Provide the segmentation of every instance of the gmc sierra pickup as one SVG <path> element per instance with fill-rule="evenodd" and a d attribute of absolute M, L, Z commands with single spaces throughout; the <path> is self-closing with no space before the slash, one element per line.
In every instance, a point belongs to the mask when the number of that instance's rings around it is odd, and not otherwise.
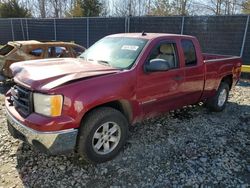
<path fill-rule="evenodd" d="M 76 151 L 88 162 L 97 163 L 109 160 L 116 156 L 126 142 L 128 131 L 128 126 L 147 118 L 191 104 L 203 102 L 213 111 L 222 111 L 225 107 L 230 89 L 239 81 L 242 61 L 239 57 L 233 57 L 221 55 L 202 54 L 200 46 L 195 37 L 182 35 L 151 33 L 127 33 L 107 36 L 97 42 L 88 49 L 78 58 L 50 59 L 26 61 L 10 66 L 14 76 L 15 85 L 7 92 L 5 101 L 7 121 L 9 131 L 14 138 L 20 139 L 49 154 L 57 154 L 69 151 Z"/>

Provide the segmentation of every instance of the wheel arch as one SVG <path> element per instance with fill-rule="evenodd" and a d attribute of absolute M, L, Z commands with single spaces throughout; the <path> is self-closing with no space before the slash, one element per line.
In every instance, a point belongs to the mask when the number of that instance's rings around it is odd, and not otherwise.
<path fill-rule="evenodd" d="M 229 86 L 229 90 L 231 90 L 233 82 L 233 75 L 231 74 L 229 75 L 227 75 L 222 78 L 221 82 L 227 83 Z"/>
<path fill-rule="evenodd" d="M 129 101 L 122 99 L 121 100 L 117 100 L 111 101 L 101 104 L 98 105 L 87 110 L 83 116 L 81 121 L 83 121 L 88 114 L 92 111 L 100 107 L 110 107 L 115 109 L 122 113 L 125 117 L 129 123 L 131 123 L 133 118 L 133 112 L 132 107 Z"/>

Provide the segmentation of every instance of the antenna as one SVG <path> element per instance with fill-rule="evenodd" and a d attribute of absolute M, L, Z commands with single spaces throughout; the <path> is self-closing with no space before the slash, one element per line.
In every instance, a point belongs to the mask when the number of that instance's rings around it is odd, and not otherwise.
<path fill-rule="evenodd" d="M 146 36 L 147 35 L 145 31 L 142 31 L 142 36 Z"/>

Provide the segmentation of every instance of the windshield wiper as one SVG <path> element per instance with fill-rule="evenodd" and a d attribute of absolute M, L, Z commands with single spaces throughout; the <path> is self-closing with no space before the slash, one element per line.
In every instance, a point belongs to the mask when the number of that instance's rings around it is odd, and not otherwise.
<path fill-rule="evenodd" d="M 105 65 L 111 66 L 108 61 L 101 60 L 97 60 L 98 63 Z"/>

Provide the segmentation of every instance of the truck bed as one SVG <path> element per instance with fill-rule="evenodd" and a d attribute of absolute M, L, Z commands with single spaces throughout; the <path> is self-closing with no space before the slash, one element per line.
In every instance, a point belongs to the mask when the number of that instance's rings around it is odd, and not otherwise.
<path fill-rule="evenodd" d="M 205 63 L 209 62 L 222 61 L 232 59 L 236 59 L 240 57 L 236 56 L 224 55 L 217 54 L 203 53 L 202 55 Z"/>
<path fill-rule="evenodd" d="M 226 76 L 227 75 L 232 75 L 232 86 L 234 86 L 239 78 L 240 76 L 240 70 L 242 61 L 240 57 L 236 56 L 223 55 L 213 54 L 203 53 L 202 55 L 204 60 L 206 72 L 205 75 L 205 81 L 203 97 L 208 98 L 214 95 L 220 84 L 221 80 L 220 78 L 222 78 Z"/>

